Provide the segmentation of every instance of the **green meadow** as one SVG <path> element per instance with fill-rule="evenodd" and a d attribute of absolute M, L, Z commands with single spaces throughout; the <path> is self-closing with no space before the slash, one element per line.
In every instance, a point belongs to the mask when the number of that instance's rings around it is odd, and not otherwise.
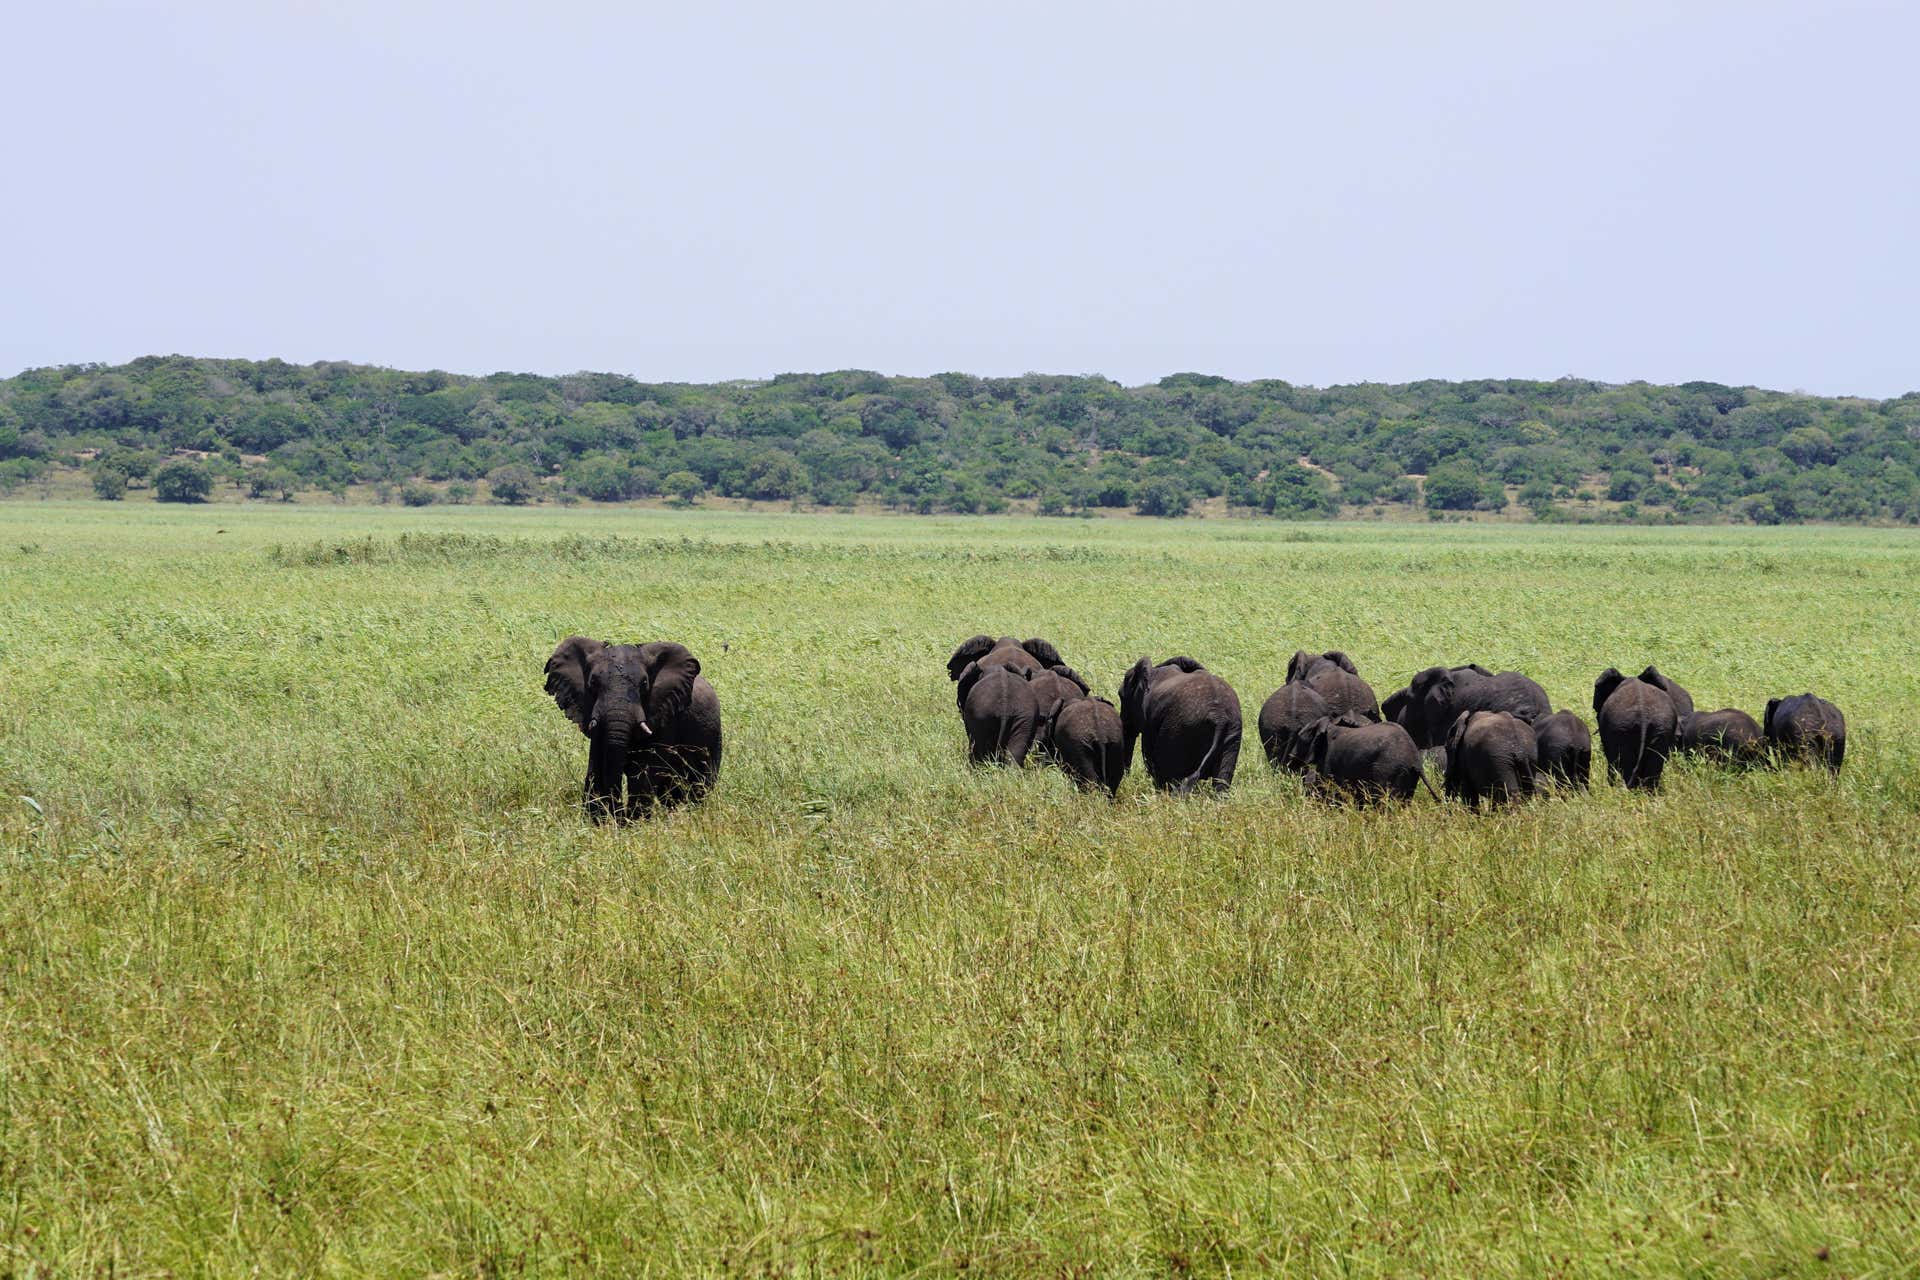
<path fill-rule="evenodd" d="M 1920 535 L 1907 530 L 1303 524 L 476 508 L 405 510 L 18 502 L 0 505 L 0 1274 L 441 1275 L 1911 1275 L 1920 1272 Z M 1681 763 L 1656 797 L 1608 788 L 1483 815 L 1427 799 L 1366 813 L 1316 806 L 1263 763 L 1251 723 L 1296 648 L 1348 650 L 1382 696 L 1434 661 L 1523 669 L 1590 722 L 1593 676 L 1656 662 L 1708 709 L 1813 689 L 1843 707 L 1852 730 L 1845 772 L 1727 772 Z M 1193 654 L 1239 690 L 1249 733 L 1230 796 L 1159 797 L 1135 767 L 1117 803 L 1077 793 L 1053 770 L 969 770 L 944 660 L 976 631 L 1046 636 L 1108 697 L 1134 658 Z M 578 813 L 586 743 L 541 691 L 545 655 L 572 633 L 689 644 L 721 697 L 728 741 L 720 787 L 706 804 L 628 828 L 589 826 Z"/>

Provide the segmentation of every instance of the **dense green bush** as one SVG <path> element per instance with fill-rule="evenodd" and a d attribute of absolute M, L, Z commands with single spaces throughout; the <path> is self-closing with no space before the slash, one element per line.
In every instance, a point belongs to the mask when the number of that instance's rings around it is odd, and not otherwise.
<path fill-rule="evenodd" d="M 163 464 L 153 474 L 153 487 L 157 501 L 172 503 L 199 503 L 207 501 L 212 491 L 212 477 L 204 466 L 184 458 L 176 458 Z"/>
<path fill-rule="evenodd" d="M 871 502 L 911 511 L 994 511 L 1016 500 L 1055 511 L 1107 507 L 1179 515 L 1196 499 L 1224 495 L 1232 506 L 1294 519 L 1424 499 L 1440 512 L 1496 509 L 1512 485 L 1533 512 L 1579 490 L 1687 519 L 1920 521 L 1920 393 L 1883 401 L 1799 395 L 1697 382 L 1675 386 L 1510 380 L 1312 387 L 1184 373 L 1131 389 L 1097 376 L 889 378 L 863 371 L 784 375 L 759 383 L 647 384 L 608 374 L 466 376 L 349 365 L 148 357 L 120 366 L 79 365 L 31 370 L 0 382 L 0 484 L 16 485 L 81 450 L 97 449 L 138 484 L 160 457 L 186 447 L 218 455 L 209 470 L 249 486 L 252 473 L 281 468 L 301 487 L 343 493 L 349 485 L 462 484 L 514 467 L 505 501 L 535 501 L 556 473 L 563 493 L 612 503 L 662 491 L 661 476 L 692 474 L 705 492 L 760 501 Z"/>

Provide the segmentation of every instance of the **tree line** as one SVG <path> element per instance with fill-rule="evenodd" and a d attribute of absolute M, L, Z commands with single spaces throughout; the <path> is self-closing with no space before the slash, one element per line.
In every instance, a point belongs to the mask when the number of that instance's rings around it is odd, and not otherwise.
<path fill-rule="evenodd" d="M 1779 523 L 1810 520 L 1920 522 L 1920 392 L 1889 400 L 1817 396 L 1695 381 L 1675 386 L 1501 379 L 1312 387 L 1181 372 L 1135 388 L 1093 375 L 891 377 L 855 370 L 716 384 L 646 383 L 620 375 L 412 372 L 338 362 L 291 363 L 170 356 L 29 370 L 0 382 L 0 489 L 15 488 L 60 465 L 87 465 L 102 499 L 148 484 L 165 500 L 194 501 L 225 481 L 263 499 L 370 484 L 409 503 L 472 500 L 484 491 L 493 501 L 697 499 L 706 494 L 841 507 L 865 502 L 918 512 L 996 512 L 1016 504 L 1055 516 L 1123 506 L 1153 516 L 1182 516 L 1204 498 L 1291 519 L 1379 513 L 1410 505 L 1440 513 L 1525 507 L 1537 518 Z"/>

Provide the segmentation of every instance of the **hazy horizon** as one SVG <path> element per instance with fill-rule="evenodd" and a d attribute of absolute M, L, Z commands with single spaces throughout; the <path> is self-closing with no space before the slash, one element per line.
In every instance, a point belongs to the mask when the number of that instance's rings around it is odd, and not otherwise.
<path fill-rule="evenodd" d="M 0 99 L 21 130 L 0 227 L 14 260 L 0 331 L 0 372 L 164 354 L 548 374 L 593 370 L 696 384 L 856 367 L 897 375 L 1099 373 L 1132 387 L 1181 370 L 1320 386 L 1488 378 L 1723 383 L 1885 400 L 1920 388 L 1908 316 L 1920 288 L 1920 172 L 1907 139 L 1906 54 L 1920 37 L 1920 14 L 1889 3 L 1660 5 L 1636 1 L 1585 14 L 1489 3 L 1461 13 L 1375 2 L 1322 11 L 1221 3 L 1173 16 L 1145 6 L 982 6 L 956 18 L 869 5 L 580 8 L 528 17 L 505 5 L 266 9 L 219 3 L 169 13 L 118 2 L 27 9 L 13 23 L 21 58 Z"/>

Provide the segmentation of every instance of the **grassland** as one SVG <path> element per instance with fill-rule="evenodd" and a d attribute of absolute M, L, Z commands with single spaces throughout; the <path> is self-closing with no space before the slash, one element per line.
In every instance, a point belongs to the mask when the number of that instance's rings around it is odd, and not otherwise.
<path fill-rule="evenodd" d="M 1906 1275 L 1920 1262 L 1920 538 L 1899 531 L 1194 524 L 575 511 L 200 509 L 48 503 L 0 505 L 0 1272 L 40 1273 L 1447 1274 Z M 1052 772 L 969 772 L 942 662 L 974 630 L 1046 634 L 1108 694 L 1133 657 L 1191 652 L 1236 684 L 1250 720 L 1296 647 L 1346 647 L 1383 692 L 1437 658 L 1527 669 L 1564 705 L 1584 709 L 1597 670 L 1657 660 L 1710 708 L 1815 688 L 1846 708 L 1854 734 L 1844 776 L 1675 770 L 1657 798 L 1609 790 L 1481 817 L 1426 802 L 1370 814 L 1315 808 L 1250 754 L 1227 800 L 1147 795 L 1137 769 L 1117 805 L 1076 794 Z M 730 741 L 721 788 L 707 805 L 624 831 L 586 826 L 576 812 L 583 743 L 540 692 L 541 661 L 570 631 L 687 641 L 722 695 Z"/>

